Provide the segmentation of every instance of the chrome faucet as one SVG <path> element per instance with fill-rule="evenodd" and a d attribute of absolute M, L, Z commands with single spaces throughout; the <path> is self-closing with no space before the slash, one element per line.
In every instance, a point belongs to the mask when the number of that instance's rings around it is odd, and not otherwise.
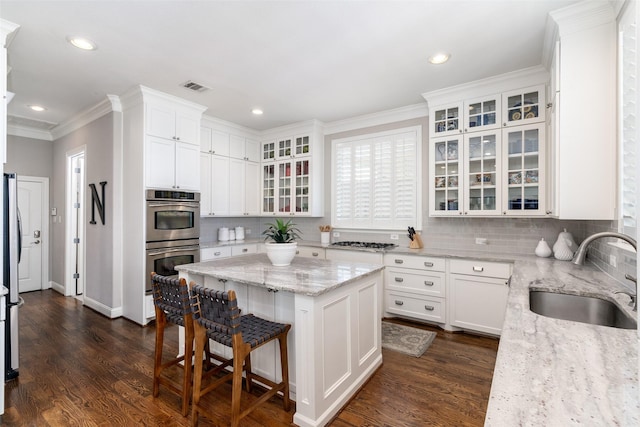
<path fill-rule="evenodd" d="M 618 238 L 627 242 L 632 246 L 637 254 L 637 245 L 636 240 L 624 234 L 615 232 L 599 232 L 601 233 L 596 233 L 586 238 L 580 245 L 573 258 L 573 263 L 577 265 L 583 265 L 587 252 L 588 247 L 594 240 L 605 237 L 609 237 Z M 636 278 L 627 274 L 625 278 L 635 283 L 635 294 L 633 295 L 623 291 L 615 292 L 618 293 L 625 293 L 629 295 L 631 299 L 630 305 L 632 305 L 634 311 L 637 311 L 637 282 Z"/>

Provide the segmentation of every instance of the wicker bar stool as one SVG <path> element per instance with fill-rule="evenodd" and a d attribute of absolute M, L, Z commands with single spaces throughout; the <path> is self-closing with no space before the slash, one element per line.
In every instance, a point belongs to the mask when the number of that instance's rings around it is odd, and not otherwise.
<path fill-rule="evenodd" d="M 222 292 L 191 283 L 190 287 L 193 298 L 193 312 L 196 355 L 210 339 L 232 348 L 233 357 L 205 374 L 205 378 L 215 373 L 222 373 L 223 377 L 216 377 L 203 386 L 203 362 L 196 358 L 194 365 L 194 378 L 192 406 L 192 426 L 197 425 L 200 412 L 215 420 L 216 415 L 200 405 L 200 398 L 225 382 L 232 381 L 231 415 L 231 426 L 236 427 L 239 421 L 259 405 L 266 401 L 281 390 L 283 394 L 283 406 L 285 411 L 290 411 L 287 345 L 287 334 L 292 325 L 273 322 L 248 314 L 240 316 L 235 291 Z M 251 371 L 250 352 L 275 339 L 279 340 L 279 346 L 282 371 L 282 382 L 277 384 Z M 268 391 L 241 412 L 242 371 L 246 372 L 246 389 L 249 393 L 254 379 L 269 387 Z M 223 369 L 228 366 L 233 366 L 233 373 Z"/>
<path fill-rule="evenodd" d="M 154 272 L 151 276 L 156 319 L 156 326 L 153 383 L 153 396 L 158 397 L 160 383 L 182 397 L 182 415 L 187 416 L 188 408 L 191 395 L 192 373 L 192 363 L 194 332 L 191 301 L 188 287 L 185 280 L 159 275 Z M 182 356 L 173 358 L 162 364 L 163 343 L 165 328 L 169 322 L 184 327 L 185 335 L 184 352 Z M 178 384 L 162 374 L 165 369 L 176 365 L 184 361 L 182 385 Z M 197 354 L 207 354 L 206 363 L 210 364 L 210 355 L 208 343 Z"/>

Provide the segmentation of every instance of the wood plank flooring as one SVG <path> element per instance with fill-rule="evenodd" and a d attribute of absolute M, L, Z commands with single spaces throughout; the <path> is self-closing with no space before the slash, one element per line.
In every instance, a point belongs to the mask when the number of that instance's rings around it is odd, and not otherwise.
<path fill-rule="evenodd" d="M 180 416 L 180 398 L 162 387 L 158 398 L 152 398 L 152 363 L 155 333 L 152 325 L 144 328 L 122 318 L 111 320 L 85 307 L 76 299 L 62 296 L 51 290 L 21 294 L 26 303 L 20 310 L 20 376 L 5 387 L 6 410 L 1 423 L 6 426 L 189 426 L 189 418 Z M 398 322 L 436 331 L 439 335 L 424 355 L 417 358 L 383 349 L 383 365 L 370 380 L 329 425 L 336 427 L 361 426 L 483 426 L 498 343 L 496 339 L 459 333 L 453 334 L 419 324 Z M 293 411 L 284 413 L 280 399 L 274 398 L 249 415 L 241 424 L 248 427 L 259 426 L 275 427 L 292 425 Z M 230 388 L 223 387 L 208 398 L 221 414 L 227 414 L 230 403 Z M 165 351 L 177 351 L 177 330 L 174 326 L 165 339 Z M 200 419 L 200 426 L 229 426 L 229 416 L 214 420 Z M 261 392 L 257 390 L 250 396 L 243 395 L 243 399 L 255 399 Z"/>

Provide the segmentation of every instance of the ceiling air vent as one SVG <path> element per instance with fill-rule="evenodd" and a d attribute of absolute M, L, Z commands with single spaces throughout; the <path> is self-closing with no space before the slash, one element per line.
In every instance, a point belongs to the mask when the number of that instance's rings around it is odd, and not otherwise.
<path fill-rule="evenodd" d="M 183 87 L 190 90 L 197 92 L 204 92 L 211 89 L 201 84 L 189 80 L 181 85 Z"/>

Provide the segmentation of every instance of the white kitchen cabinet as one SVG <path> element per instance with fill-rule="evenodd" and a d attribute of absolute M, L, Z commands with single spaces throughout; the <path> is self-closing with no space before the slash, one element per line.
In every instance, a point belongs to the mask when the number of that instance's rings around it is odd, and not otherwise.
<path fill-rule="evenodd" d="M 511 264 L 470 260 L 450 260 L 450 273 L 448 277 L 448 283 L 449 293 L 447 297 L 447 303 L 449 310 L 449 324 L 456 327 L 496 335 L 500 335 L 504 318 L 509 288 L 508 281 L 511 274 Z"/>
<path fill-rule="evenodd" d="M 616 218 L 617 191 L 616 106 L 617 79 L 616 70 L 616 53 L 617 49 L 616 18 L 609 2 L 580 2 L 575 5 L 551 12 L 548 38 L 554 41 L 548 44 L 548 52 L 544 55 L 549 58 L 553 101 L 553 114 L 550 147 L 552 190 L 549 199 L 551 204 L 549 209 L 554 218 L 573 220 L 612 220 Z"/>
<path fill-rule="evenodd" d="M 325 248 L 321 248 L 309 246 L 302 246 L 298 245 L 296 253 L 297 256 L 314 258 L 319 259 L 326 259 Z"/>
<path fill-rule="evenodd" d="M 258 252 L 258 245 L 254 243 L 248 243 L 246 244 L 239 244 L 231 245 L 231 255 L 234 256 L 245 255 L 250 254 L 254 254 Z"/>
<path fill-rule="evenodd" d="M 255 216 L 260 214 L 259 199 L 259 164 L 241 159 L 230 158 L 229 163 L 229 216 Z"/>
<path fill-rule="evenodd" d="M 323 146 L 324 139 L 319 126 L 314 120 L 310 125 L 306 124 L 302 127 L 309 131 L 292 134 L 290 133 L 274 135 L 262 142 L 261 191 L 261 215 L 279 215 L 320 216 L 324 215 L 323 208 L 324 159 Z"/>
<path fill-rule="evenodd" d="M 406 254 L 386 253 L 384 257 L 385 270 L 384 275 L 384 311 L 389 315 L 395 315 L 445 324 L 446 320 L 446 263 L 444 259 Z"/>
<path fill-rule="evenodd" d="M 202 152 L 224 156 L 229 156 L 230 134 L 226 132 L 203 126 L 201 128 L 200 147 Z"/>
<path fill-rule="evenodd" d="M 545 208 L 546 163 L 545 150 L 545 85 L 539 83 L 547 80 L 548 74 L 541 68 L 526 70 L 437 91 L 423 95 L 428 102 L 433 122 L 430 129 L 429 152 L 430 216 L 547 216 Z M 514 151 L 519 143 L 521 152 Z M 530 149 L 535 146 L 535 153 Z"/>
<path fill-rule="evenodd" d="M 229 141 L 229 156 L 236 159 L 240 159 L 255 162 L 260 162 L 260 142 L 252 139 L 232 134 L 231 133 Z"/>
<path fill-rule="evenodd" d="M 201 216 L 225 216 L 229 215 L 229 184 L 228 186 L 230 161 L 228 157 L 200 152 L 200 158 L 201 162 L 200 173 L 201 184 L 200 182 L 201 197 L 200 206 Z"/>
<path fill-rule="evenodd" d="M 146 104 L 146 125 L 145 129 L 147 134 L 152 136 L 199 145 L 201 112 L 196 112 L 191 109 L 186 108 L 167 102 L 151 102 Z"/>
<path fill-rule="evenodd" d="M 221 247 L 216 247 L 200 248 L 200 261 L 202 262 L 209 261 L 217 259 L 231 257 L 232 255 L 231 246 L 219 246 Z"/>
<path fill-rule="evenodd" d="M 178 141 L 151 136 L 147 136 L 146 140 L 145 167 L 145 178 L 146 186 L 152 188 L 171 188 L 185 190 L 200 190 L 200 171 L 199 149 L 197 145 L 185 143 Z"/>

